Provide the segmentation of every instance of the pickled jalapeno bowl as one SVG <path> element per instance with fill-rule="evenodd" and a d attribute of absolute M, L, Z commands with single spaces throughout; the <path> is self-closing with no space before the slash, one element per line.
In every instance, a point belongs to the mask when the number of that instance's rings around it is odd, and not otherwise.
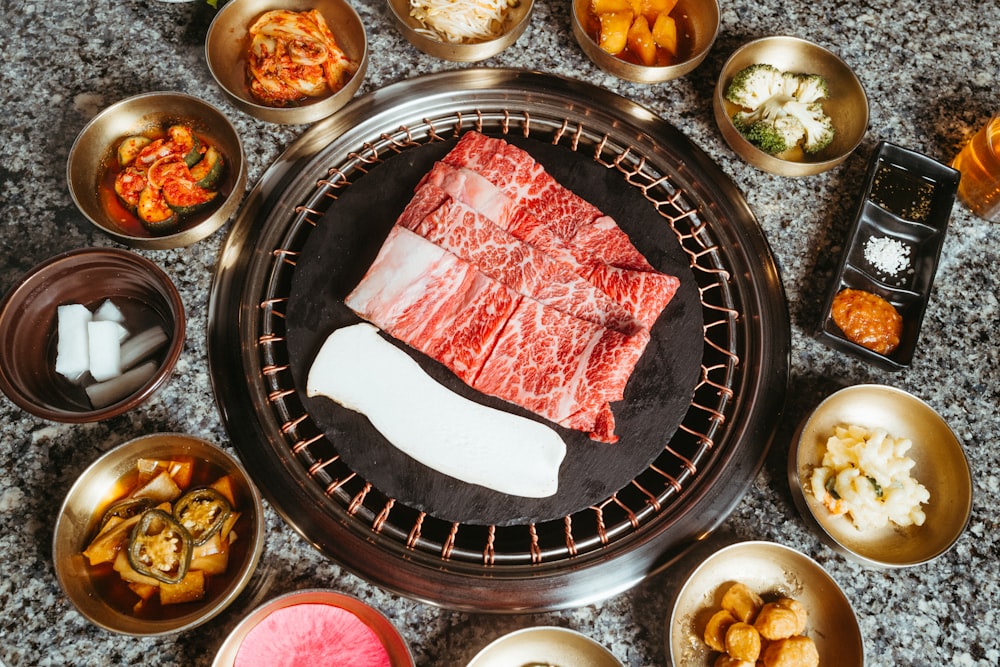
<path fill-rule="evenodd" d="M 131 636 L 160 636 L 192 629 L 220 614 L 244 590 L 255 572 L 264 544 L 264 522 L 261 496 L 238 460 L 219 446 L 187 434 L 165 433 L 143 436 L 112 448 L 89 466 L 70 488 L 59 513 L 54 530 L 52 553 L 57 578 L 67 597 L 87 620 L 104 629 Z"/>
<path fill-rule="evenodd" d="M 141 249 L 167 249 L 188 246 L 209 236 L 222 227 L 237 210 L 243 198 L 247 179 L 244 150 L 236 129 L 219 109 L 196 97 L 177 92 L 150 92 L 122 100 L 101 111 L 81 129 L 70 151 L 67 167 L 68 186 L 74 203 L 93 225 L 121 243 Z"/>
<path fill-rule="evenodd" d="M 168 381 L 184 348 L 186 320 L 183 301 L 170 277 L 154 262 L 124 248 L 80 248 L 51 257 L 27 272 L 0 301 L 0 390 L 20 408 L 40 418 L 62 423 L 89 423 L 109 419 L 136 408 L 150 398 Z M 113 329 L 112 354 L 117 352 L 120 372 L 112 378 L 96 370 L 99 381 L 75 362 L 90 358 L 88 345 L 99 340 L 88 335 L 90 323 L 83 322 L 103 307 L 100 318 L 107 320 L 97 331 Z M 75 312 L 73 326 L 59 325 L 64 308 Z M 72 354 L 74 370 L 65 367 L 63 354 Z M 122 338 L 124 330 L 130 337 Z"/>

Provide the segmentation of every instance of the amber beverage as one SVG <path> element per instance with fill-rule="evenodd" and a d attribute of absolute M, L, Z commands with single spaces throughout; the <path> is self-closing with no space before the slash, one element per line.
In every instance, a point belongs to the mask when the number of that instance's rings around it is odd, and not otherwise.
<path fill-rule="evenodd" d="M 1000 114 L 997 114 L 986 123 L 956 157 L 952 166 L 962 173 L 957 194 L 977 216 L 995 222 L 1000 222 Z"/>

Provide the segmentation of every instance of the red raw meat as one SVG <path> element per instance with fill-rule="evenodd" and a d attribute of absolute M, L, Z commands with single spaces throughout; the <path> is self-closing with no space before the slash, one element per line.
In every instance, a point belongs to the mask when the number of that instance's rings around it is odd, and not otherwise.
<path fill-rule="evenodd" d="M 518 239 L 471 207 L 445 194 L 434 183 L 426 183 L 419 188 L 411 203 L 420 213 L 426 209 L 425 203 L 442 201 L 441 205 L 418 220 L 408 206 L 400 218 L 400 223 L 426 239 L 472 264 L 478 270 L 522 295 L 576 317 L 628 334 L 634 333 L 643 326 L 631 313 L 614 299 L 578 274 L 575 265 L 561 261 Z"/>
<path fill-rule="evenodd" d="M 396 338 L 445 365 L 472 388 L 523 407 L 565 427 L 588 432 L 593 440 L 616 442 L 611 403 L 622 399 L 629 377 L 650 340 L 649 330 L 678 288 L 678 279 L 654 270 L 613 220 L 554 180 L 528 153 L 503 141 L 470 131 L 422 180 L 361 282 L 344 301 L 352 310 Z"/>
<path fill-rule="evenodd" d="M 653 270 L 613 219 L 599 214 L 594 220 L 580 227 L 573 239 L 565 239 L 559 236 L 550 225 L 517 204 L 483 176 L 467 168 L 457 167 L 448 162 L 438 162 L 419 184 L 413 200 L 401 217 L 401 223 L 411 228 L 436 205 L 443 203 L 445 193 L 476 210 L 518 239 L 571 266 L 576 273 L 617 301 L 647 328 L 651 327 L 676 292 L 680 282 L 675 277 Z M 463 138 L 449 154 L 452 160 L 464 159 Z M 437 187 L 428 191 L 430 184 Z"/>
<path fill-rule="evenodd" d="M 632 370 L 650 338 L 645 328 L 630 336 L 569 315 L 522 296 L 475 270 L 470 264 L 397 224 L 391 231 L 369 271 L 345 301 L 352 310 L 396 338 L 445 364 L 471 387 L 526 408 L 568 428 L 588 431 L 594 439 L 614 443 L 614 421 L 609 402 L 620 399 Z"/>

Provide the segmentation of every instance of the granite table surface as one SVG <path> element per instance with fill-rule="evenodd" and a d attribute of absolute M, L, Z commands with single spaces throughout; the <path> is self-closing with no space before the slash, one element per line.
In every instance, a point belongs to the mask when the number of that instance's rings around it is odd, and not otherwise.
<path fill-rule="evenodd" d="M 269 508 L 265 555 L 254 588 L 209 624 L 181 635 L 142 639 L 113 634 L 89 624 L 67 601 L 56 580 L 50 555 L 53 526 L 63 497 L 79 472 L 110 447 L 143 434 L 168 430 L 190 433 L 232 447 L 212 396 L 206 341 L 209 288 L 225 229 L 186 249 L 139 252 L 162 266 L 179 286 L 189 317 L 186 346 L 170 383 L 147 404 L 118 418 L 90 425 L 56 425 L 33 417 L 0 398 L 0 657 L 6 665 L 208 665 L 225 636 L 260 599 L 303 588 L 324 587 L 354 595 L 383 612 L 401 630 L 418 665 L 461 665 L 503 633 L 527 626 L 554 625 L 575 629 L 603 643 L 627 666 L 669 665 L 664 629 L 681 575 L 714 547 L 738 540 L 768 540 L 794 547 L 816 559 L 837 581 L 857 610 L 869 665 L 998 665 L 1000 659 L 1000 531 L 994 500 L 1000 493 L 1000 400 L 1000 282 L 997 278 L 1000 226 L 977 218 L 956 202 L 912 367 L 893 374 L 828 349 L 811 336 L 850 224 L 867 164 L 879 140 L 891 141 L 946 162 L 990 115 L 1000 110 L 1000 4 L 992 0 L 837 0 L 721 0 L 721 33 L 703 65 L 682 79 L 655 85 L 632 84 L 603 73 L 588 62 L 571 36 L 569 1 L 538 0 L 529 28 L 512 49 L 477 66 L 531 69 L 589 81 L 642 104 L 678 128 L 713 159 L 745 195 L 780 264 L 791 320 L 791 360 L 788 400 L 764 466 L 730 516 L 703 547 L 627 591 L 588 606 L 542 613 L 503 615 L 458 612 L 408 599 L 373 586 L 318 552 Z M 148 0 L 0 0 L 0 133 L 0 289 L 6 291 L 26 270 L 56 253 L 84 246 L 116 246 L 116 242 L 94 229 L 74 206 L 65 183 L 65 163 L 75 135 L 96 112 L 122 98 L 154 90 L 178 90 L 199 96 L 223 109 L 244 139 L 248 159 L 249 189 L 307 127 L 264 124 L 236 109 L 217 88 L 205 64 L 203 39 L 216 10 L 202 2 L 171 4 Z M 974 508 L 966 532 L 950 552 L 929 564 L 901 570 L 876 570 L 847 561 L 822 543 L 796 512 L 783 470 L 791 433 L 806 412 L 833 390 L 856 383 L 882 383 L 908 390 L 936 407 L 963 441 L 974 477 Z M 711 94 L 723 62 L 738 45 L 769 33 L 807 38 L 836 51 L 856 71 L 871 100 L 870 126 L 863 142 L 843 165 L 817 176 L 789 180 L 759 171 L 741 161 L 725 144 L 712 119 Z M 369 73 L 360 94 L 421 74 L 464 67 L 424 55 L 404 41 L 393 27 L 385 0 L 353 0 L 371 39 Z"/>

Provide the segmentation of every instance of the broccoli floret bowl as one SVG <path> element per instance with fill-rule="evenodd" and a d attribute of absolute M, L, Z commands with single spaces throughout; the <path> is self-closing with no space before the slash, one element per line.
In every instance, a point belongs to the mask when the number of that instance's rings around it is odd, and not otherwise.
<path fill-rule="evenodd" d="M 860 143 L 867 129 L 869 114 L 867 97 L 860 82 L 851 69 L 840 57 L 824 47 L 800 38 L 785 36 L 773 36 L 754 40 L 738 48 L 725 63 L 718 80 L 714 97 L 714 110 L 716 121 L 726 142 L 737 155 L 758 169 L 783 176 L 808 176 L 826 171 L 842 163 Z"/>

